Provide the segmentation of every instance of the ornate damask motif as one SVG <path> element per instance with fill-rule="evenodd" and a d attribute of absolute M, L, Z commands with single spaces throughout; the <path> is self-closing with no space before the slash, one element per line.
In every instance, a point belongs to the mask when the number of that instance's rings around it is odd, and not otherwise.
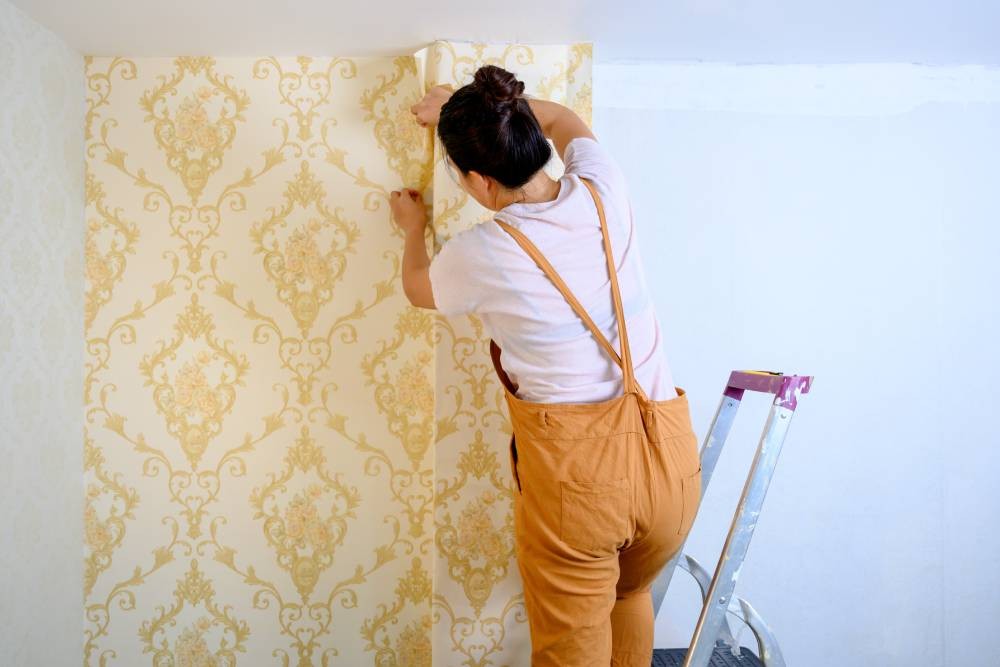
<path fill-rule="evenodd" d="M 434 389 L 432 382 L 433 317 L 429 313 L 413 308 L 401 313 L 395 325 L 396 336 L 390 341 L 380 340 L 377 351 L 364 357 L 361 368 L 368 385 L 375 385 L 374 398 L 380 412 L 387 416 L 389 429 L 400 441 L 414 468 L 418 469 L 433 439 Z M 398 358 L 400 350 L 407 340 L 423 341 L 427 346 L 405 361 L 394 373 L 386 367 L 390 360 Z M 413 526 L 421 525 L 414 521 Z"/>
<path fill-rule="evenodd" d="M 326 192 L 322 184 L 310 170 L 309 161 L 303 160 L 299 171 L 287 185 L 284 195 L 285 201 L 280 209 L 269 209 L 268 218 L 253 226 L 249 234 L 255 245 L 255 252 L 264 255 L 263 269 L 276 288 L 279 299 L 290 309 L 302 336 L 307 337 L 321 308 L 333 298 L 335 283 L 342 279 L 347 266 L 347 254 L 355 251 L 360 231 L 356 223 L 345 220 L 340 210 L 331 210 L 326 203 Z M 310 212 L 306 219 L 287 232 L 289 216 L 299 209 Z"/>
<path fill-rule="evenodd" d="M 86 488 L 84 519 L 84 537 L 89 553 L 85 561 L 84 576 L 84 593 L 87 597 L 91 592 L 98 576 L 111 565 L 112 555 L 121 544 L 126 534 L 125 519 L 134 519 L 134 509 L 140 499 L 135 489 L 124 484 L 122 473 L 108 474 L 104 466 L 105 462 L 103 453 L 95 447 L 91 438 L 87 437 L 84 444 L 84 471 L 92 471 L 93 480 Z"/>
<path fill-rule="evenodd" d="M 500 496 L 492 491 L 485 491 L 478 497 L 465 505 L 457 519 L 448 514 L 444 515 L 437 529 L 436 540 L 439 551 L 446 557 L 450 576 L 462 583 L 464 594 L 477 616 L 489 600 L 495 584 L 507 578 L 514 555 L 513 532 L 513 516 L 509 508 L 508 498 Z M 481 452 L 486 449 L 480 441 L 477 448 Z M 498 512 L 502 522 L 495 522 Z M 490 451 L 488 455 L 492 458 L 494 453 Z"/>
<path fill-rule="evenodd" d="M 265 79 L 274 71 L 279 79 L 277 92 L 282 104 L 290 107 L 299 127 L 297 135 L 300 140 L 305 141 L 313 137 L 312 124 L 319 115 L 318 108 L 328 103 L 333 89 L 332 82 L 335 71 L 346 80 L 357 76 L 357 66 L 353 60 L 339 58 L 328 61 L 324 69 L 311 71 L 315 58 L 301 56 L 296 59 L 299 71 L 285 68 L 278 59 L 272 57 L 259 59 L 253 66 L 253 76 L 258 79 Z"/>
<path fill-rule="evenodd" d="M 215 70 L 216 61 L 210 57 L 183 57 L 175 59 L 175 71 L 172 75 L 157 77 L 157 85 L 146 91 L 139 101 L 141 106 L 147 113 L 146 120 L 153 122 L 153 133 L 160 148 L 166 153 L 168 166 L 180 177 L 190 197 L 192 204 L 196 204 L 209 179 L 222 165 L 223 153 L 232 146 L 236 133 L 236 122 L 245 120 L 243 114 L 250 102 L 245 91 L 234 86 L 232 75 L 220 75 Z M 179 85 L 189 77 L 198 77 L 204 81 L 194 92 L 183 96 L 178 103 L 168 99 L 178 94 Z"/>
<path fill-rule="evenodd" d="M 411 57 L 398 57 L 393 60 L 393 75 L 378 77 L 378 85 L 365 91 L 361 99 L 362 107 L 366 110 L 365 121 L 373 121 L 376 139 L 387 157 L 390 167 L 400 175 L 404 184 L 422 191 L 430 185 L 431 168 L 428 136 L 431 130 L 415 123 L 410 108 L 422 98 L 421 91 L 412 89 L 408 95 L 398 96 L 400 82 L 406 79 L 412 80 L 418 75 L 416 60 Z"/>
<path fill-rule="evenodd" d="M 157 351 L 145 356 L 139 366 L 142 376 L 146 378 L 145 386 L 153 385 L 152 399 L 158 411 L 166 419 L 166 431 L 178 441 L 192 469 L 196 470 L 202 456 L 210 443 L 221 431 L 223 417 L 231 411 L 236 397 L 236 386 L 245 384 L 244 377 L 249 369 L 249 363 L 244 355 L 230 350 L 230 344 L 217 338 L 211 315 L 199 303 L 197 293 L 192 293 L 190 303 L 178 317 L 174 327 L 176 334 L 170 342 L 157 341 Z M 168 369 L 168 362 L 177 359 L 186 340 L 193 350 L 181 355 L 182 362 Z M 199 341 L 204 346 L 194 347 Z"/>
<path fill-rule="evenodd" d="M 427 241 L 434 247 L 451 234 L 488 217 L 446 176 L 430 130 L 417 126 L 408 109 L 434 81 L 461 84 L 487 61 L 511 68 L 535 91 L 589 112 L 590 45 L 540 47 L 436 42 L 418 56 L 387 58 L 87 58 L 85 297 L 85 665 L 373 665 L 384 667 L 525 665 L 528 636 L 514 558 L 510 482 L 505 449 L 511 431 L 488 357 L 483 322 L 474 317 L 451 321 L 408 304 L 400 288 L 401 235 L 389 219 L 388 194 L 403 185 L 424 191 L 433 223 Z"/>
<path fill-rule="evenodd" d="M 84 302 L 85 324 L 92 323 L 100 308 L 111 299 L 114 287 L 123 277 L 127 263 L 126 254 L 134 254 L 139 238 L 139 231 L 136 223 L 122 220 L 120 210 L 111 210 L 107 205 L 103 185 L 88 170 L 85 176 L 85 205 L 97 212 L 98 217 L 88 219 L 87 224 L 84 253 L 86 278 L 88 285 Z"/>
<path fill-rule="evenodd" d="M 321 573 L 333 563 L 335 550 L 343 544 L 347 534 L 348 519 L 357 519 L 356 510 L 362 501 L 356 488 L 343 483 L 344 472 L 330 473 L 322 450 L 311 436 L 308 427 L 303 426 L 295 443 L 291 445 L 285 458 L 285 468 L 279 475 L 269 474 L 269 483 L 261 489 L 254 489 L 249 500 L 255 512 L 253 519 L 263 519 L 265 537 L 277 556 L 277 563 L 290 573 L 297 590 L 305 602 L 311 595 Z M 309 483 L 301 492 L 285 498 L 278 497 L 296 474 L 303 474 L 314 471 L 316 482 Z"/>
<path fill-rule="evenodd" d="M 168 609 L 157 605 L 155 616 L 141 625 L 138 632 L 145 653 L 152 653 L 152 666 L 157 667 L 235 667 L 237 660 L 236 652 L 246 652 L 245 643 L 250 633 L 247 623 L 234 617 L 231 605 L 221 605 L 215 602 L 215 591 L 212 583 L 199 568 L 197 559 L 192 559 L 188 570 L 177 583 L 173 592 L 174 602 Z M 183 615 L 188 617 L 180 633 L 171 632 Z M 190 608 L 201 607 L 203 612 L 196 617 Z M 217 647 L 213 650 L 208 646 L 210 642 Z M 170 635 L 175 635 L 171 642 Z"/>

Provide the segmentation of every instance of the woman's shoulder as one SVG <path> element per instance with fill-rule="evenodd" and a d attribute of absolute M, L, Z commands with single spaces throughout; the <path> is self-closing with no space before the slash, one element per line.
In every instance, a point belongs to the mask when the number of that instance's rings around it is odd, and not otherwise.
<path fill-rule="evenodd" d="M 576 137 L 568 143 L 564 155 L 564 164 L 566 173 L 576 175 L 581 178 L 585 178 L 599 185 L 606 191 L 617 192 L 625 189 L 625 178 L 621 167 L 605 146 L 595 139 L 588 137 Z"/>
<path fill-rule="evenodd" d="M 499 227 L 494 220 L 489 219 L 453 233 L 440 241 L 440 249 L 435 258 L 452 263 L 464 263 L 472 266 L 490 253 L 490 248 L 496 245 L 496 240 L 499 236 Z"/>

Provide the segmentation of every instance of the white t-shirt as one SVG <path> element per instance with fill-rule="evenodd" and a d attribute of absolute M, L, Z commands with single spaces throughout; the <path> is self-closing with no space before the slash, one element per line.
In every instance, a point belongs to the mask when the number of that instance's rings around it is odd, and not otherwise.
<path fill-rule="evenodd" d="M 437 311 L 448 316 L 475 313 L 481 318 L 486 332 L 501 347 L 501 365 L 518 388 L 517 397 L 532 402 L 598 402 L 622 394 L 622 372 L 543 271 L 506 231 L 491 219 L 454 235 L 434 258 L 428 270 Z M 678 396 L 663 352 L 661 331 L 647 289 L 626 185 L 621 168 L 598 141 L 580 136 L 569 142 L 564 155 L 565 170 L 557 197 L 550 202 L 513 203 L 496 212 L 496 217 L 523 232 L 550 262 L 618 353 L 620 348 L 599 218 L 592 196 L 578 177 L 590 178 L 602 200 L 615 260 L 636 378 L 651 400 L 665 400 Z"/>

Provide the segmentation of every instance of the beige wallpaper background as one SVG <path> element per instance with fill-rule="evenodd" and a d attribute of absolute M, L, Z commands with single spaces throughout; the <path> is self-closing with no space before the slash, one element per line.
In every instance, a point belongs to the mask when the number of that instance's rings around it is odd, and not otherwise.
<path fill-rule="evenodd" d="M 432 205 L 435 244 L 488 216 L 446 174 L 431 131 L 417 127 L 407 109 L 434 83 L 465 84 L 481 64 L 496 63 L 517 73 L 532 94 L 569 104 L 589 121 L 591 45 L 537 46 L 436 42 L 414 56 L 391 58 L 87 58 L 84 432 L 85 665 L 221 666 L 226 665 L 526 665 L 528 636 L 513 550 L 508 422 L 480 323 L 475 317 L 451 320 L 408 306 L 400 285 L 402 239 L 390 221 L 387 193 L 403 185 L 422 189 Z"/>

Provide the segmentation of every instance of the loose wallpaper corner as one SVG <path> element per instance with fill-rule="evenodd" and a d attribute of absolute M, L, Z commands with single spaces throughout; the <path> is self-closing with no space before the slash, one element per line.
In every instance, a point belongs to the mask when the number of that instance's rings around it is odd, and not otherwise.
<path fill-rule="evenodd" d="M 529 642 L 513 547 L 507 417 L 479 319 L 450 319 L 408 305 L 400 284 L 402 238 L 390 221 L 387 193 L 403 185 L 425 191 L 438 241 L 489 217 L 447 177 L 431 132 L 414 124 L 409 108 L 434 83 L 465 84 L 477 67 L 492 62 L 516 72 L 532 95 L 560 101 L 590 120 L 590 45 L 523 46 L 438 41 L 416 56 L 388 58 L 87 58 L 85 360 L 84 376 L 85 572 L 84 665 L 278 665 L 475 666 L 528 664 Z"/>

